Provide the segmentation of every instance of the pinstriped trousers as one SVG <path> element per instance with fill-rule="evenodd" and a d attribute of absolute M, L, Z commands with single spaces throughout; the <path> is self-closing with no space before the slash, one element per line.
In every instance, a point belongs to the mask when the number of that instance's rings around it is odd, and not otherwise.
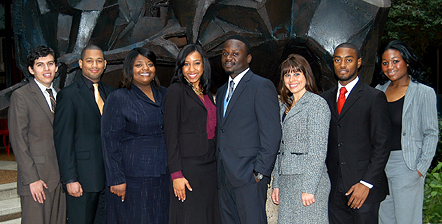
<path fill-rule="evenodd" d="M 389 190 L 389 194 L 383 202 L 381 202 L 379 212 L 379 224 L 411 224 L 422 223 L 422 214 L 424 190 L 424 177 L 420 177 L 416 170 L 410 170 L 406 165 L 403 158 L 403 150 L 396 150 L 395 151 L 391 151 L 390 156 L 385 169 L 388 180 Z"/>

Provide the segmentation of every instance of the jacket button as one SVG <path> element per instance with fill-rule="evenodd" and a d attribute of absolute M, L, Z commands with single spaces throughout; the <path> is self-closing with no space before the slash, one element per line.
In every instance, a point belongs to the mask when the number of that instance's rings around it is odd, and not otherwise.
<path fill-rule="evenodd" d="M 224 129 L 221 129 L 221 132 L 224 133 Z"/>
<path fill-rule="evenodd" d="M 341 124 L 339 124 L 336 126 L 340 128 L 341 126 Z"/>
<path fill-rule="evenodd" d="M 345 165 L 345 162 L 341 162 L 341 165 Z"/>
<path fill-rule="evenodd" d="M 282 141 L 282 144 L 284 144 L 284 141 Z"/>
<path fill-rule="evenodd" d="M 401 134 L 404 136 L 406 136 L 406 133 Z"/>
<path fill-rule="evenodd" d="M 338 147 L 342 146 L 342 143 L 340 143 L 337 145 Z"/>

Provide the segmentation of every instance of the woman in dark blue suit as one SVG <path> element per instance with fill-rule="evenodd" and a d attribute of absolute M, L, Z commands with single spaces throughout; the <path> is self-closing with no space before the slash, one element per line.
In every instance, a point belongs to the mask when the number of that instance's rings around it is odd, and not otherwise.
<path fill-rule="evenodd" d="M 155 70 L 156 57 L 154 53 L 144 48 L 135 48 L 126 55 L 123 67 L 123 84 L 124 88 L 117 90 L 110 94 L 105 104 L 102 119 L 102 139 L 107 183 L 110 188 L 107 193 L 106 216 L 107 223 L 147 223 L 151 224 L 156 223 L 163 224 L 168 222 L 169 196 L 169 185 L 170 181 L 167 170 L 166 151 L 163 128 L 163 102 L 166 92 L 166 88 L 160 86 Z"/>
<path fill-rule="evenodd" d="M 164 104 L 164 127 L 168 158 L 168 164 L 173 186 L 171 194 L 170 224 L 215 224 L 220 223 L 218 204 L 215 147 L 216 108 L 213 101 L 213 97 L 210 91 L 210 77 L 211 73 L 209 60 L 201 46 L 193 44 L 189 44 L 182 49 L 178 55 L 174 75 L 167 92 Z"/>

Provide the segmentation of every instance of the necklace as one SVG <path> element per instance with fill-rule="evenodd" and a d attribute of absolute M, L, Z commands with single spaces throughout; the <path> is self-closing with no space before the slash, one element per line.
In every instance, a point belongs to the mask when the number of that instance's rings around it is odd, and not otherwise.
<path fill-rule="evenodd" d="M 203 95 L 203 89 L 195 86 L 194 87 L 193 83 L 190 82 L 187 78 L 188 77 L 184 77 L 186 80 L 191 86 L 193 91 L 198 95 Z"/>

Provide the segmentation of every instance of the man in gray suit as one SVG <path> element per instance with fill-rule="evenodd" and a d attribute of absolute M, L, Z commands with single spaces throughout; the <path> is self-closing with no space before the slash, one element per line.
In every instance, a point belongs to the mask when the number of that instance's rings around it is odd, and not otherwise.
<path fill-rule="evenodd" d="M 39 46 L 32 50 L 28 56 L 28 70 L 35 78 L 30 80 L 28 84 L 12 93 L 8 115 L 11 144 L 18 166 L 17 191 L 20 196 L 22 211 L 22 223 L 36 223 L 55 224 L 66 223 L 66 197 L 62 191 L 62 187 L 60 181 L 59 170 L 53 138 L 53 126 L 55 103 L 55 99 L 58 89 L 53 87 L 52 82 L 58 69 L 54 51 L 50 48 L 43 46 Z"/>
<path fill-rule="evenodd" d="M 279 108 L 277 94 L 274 84 L 269 80 L 255 74 L 248 68 L 252 58 L 248 41 L 240 36 L 232 36 L 224 43 L 222 53 L 222 65 L 225 71 L 229 76 L 229 82 L 221 87 L 217 92 L 216 99 L 217 105 L 217 162 L 220 210 L 222 223 L 248 223 L 252 224 L 267 223 L 265 205 L 268 185 L 278 149 L 281 136 L 281 130 L 279 118 Z"/>

